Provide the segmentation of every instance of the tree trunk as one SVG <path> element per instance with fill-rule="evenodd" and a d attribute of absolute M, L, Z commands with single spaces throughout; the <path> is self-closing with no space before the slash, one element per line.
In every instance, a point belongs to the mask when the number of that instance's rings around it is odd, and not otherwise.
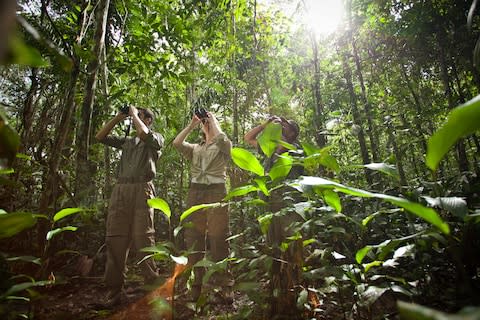
<path fill-rule="evenodd" d="M 363 164 L 370 164 L 370 158 L 369 153 L 367 147 L 364 131 L 362 124 L 362 118 L 357 106 L 357 98 L 354 89 L 352 79 L 352 75 L 349 63 L 348 62 L 348 55 L 346 52 L 342 53 L 337 47 L 338 54 L 342 57 L 342 61 L 343 67 L 347 88 L 350 98 L 354 126 L 358 140 Z M 372 185 L 372 181 L 373 182 L 371 173 L 367 168 L 363 168 L 368 185 Z"/>
<path fill-rule="evenodd" d="M 425 155 L 427 151 L 427 145 L 422 128 L 423 127 L 421 122 L 420 115 L 422 115 L 422 107 L 420 99 L 413 87 L 405 69 L 404 63 L 400 63 L 400 70 L 409 91 L 413 99 L 416 113 L 414 116 L 414 122 L 416 126 L 417 132 L 417 136 L 420 140 L 423 151 Z"/>
<path fill-rule="evenodd" d="M 399 175 L 400 181 L 401 186 L 406 186 L 407 182 L 404 170 L 403 161 L 403 154 L 398 147 L 395 135 L 394 129 L 391 123 L 388 123 L 387 126 L 389 138 L 391 145 L 392 145 L 396 160 L 396 164 Z"/>
<path fill-rule="evenodd" d="M 49 153 L 48 166 L 46 177 L 46 181 L 44 184 L 39 203 L 39 213 L 51 215 L 52 211 L 51 205 L 56 201 L 59 186 L 57 176 L 58 169 L 63 155 L 62 151 L 64 148 L 68 133 L 69 133 L 70 125 L 75 109 L 75 104 L 76 86 L 79 75 L 79 67 L 77 63 L 74 63 L 73 70 L 71 71 L 70 78 L 60 122 L 56 129 L 54 143 Z M 43 219 L 39 219 L 37 225 L 37 240 L 38 248 L 42 253 L 45 248 L 46 240 L 46 236 L 49 226 L 49 221 Z"/>
<path fill-rule="evenodd" d="M 310 38 L 311 38 L 313 53 L 313 58 L 314 80 L 313 85 L 314 111 L 315 117 L 313 121 L 313 125 L 315 129 L 315 138 L 316 142 L 319 147 L 323 147 L 327 144 L 326 137 L 322 132 L 323 130 L 323 118 L 324 120 L 323 111 L 323 106 L 321 93 L 320 88 L 320 73 L 319 66 L 318 47 L 317 42 L 314 35 L 311 34 Z"/>
<path fill-rule="evenodd" d="M 452 109 L 456 107 L 456 104 L 452 92 L 450 77 L 448 70 L 448 64 L 444 44 L 442 43 L 442 39 L 445 39 L 445 32 L 439 26 L 439 31 L 437 34 L 437 42 L 439 49 L 440 66 L 441 76 L 444 87 L 445 95 L 448 101 L 449 108 Z M 457 143 L 456 146 L 458 165 L 460 172 L 465 172 L 469 171 L 469 167 L 465 145 L 464 139 L 460 139 Z"/>
<path fill-rule="evenodd" d="M 31 135 L 33 121 L 35 102 L 35 97 L 39 88 L 39 82 L 37 76 L 37 68 L 31 68 L 31 73 L 30 77 L 31 81 L 31 85 L 26 98 L 22 114 L 22 124 L 21 139 L 22 143 L 21 148 L 19 152 L 24 152 L 30 147 Z"/>
<path fill-rule="evenodd" d="M 93 56 L 88 66 L 88 75 L 85 88 L 85 94 L 81 111 L 81 120 L 77 137 L 77 159 L 75 193 L 76 200 L 81 203 L 92 204 L 95 200 L 95 195 L 94 191 L 96 187 L 91 180 L 92 172 L 92 166 L 89 161 L 88 157 L 90 144 L 91 128 L 91 121 L 97 81 L 97 76 L 100 63 L 98 62 L 102 60 L 108 14 L 110 0 L 100 0 L 96 12 L 96 20 L 97 22 L 95 34 L 95 45 L 93 51 Z"/>
<path fill-rule="evenodd" d="M 362 68 L 355 42 L 351 33 L 350 34 L 350 41 L 352 45 L 352 51 L 356 67 L 356 72 L 359 82 L 361 90 L 361 95 L 360 97 L 364 107 L 366 120 L 367 120 L 367 133 L 369 138 L 373 161 L 376 162 L 380 162 L 380 158 L 378 148 L 378 141 L 376 131 L 373 123 L 371 106 L 368 100 L 367 95 L 366 89 L 362 72 Z"/>

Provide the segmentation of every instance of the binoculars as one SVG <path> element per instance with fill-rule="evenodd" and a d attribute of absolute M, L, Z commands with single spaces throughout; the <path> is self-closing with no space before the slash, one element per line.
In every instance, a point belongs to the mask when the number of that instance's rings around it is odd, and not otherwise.
<path fill-rule="evenodd" d="M 124 105 L 120 108 L 120 112 L 126 115 L 130 114 L 129 113 L 130 107 L 129 105 Z"/>
<path fill-rule="evenodd" d="M 208 118 L 208 115 L 206 109 L 202 108 L 195 108 L 194 111 L 195 115 L 200 119 L 202 120 L 203 119 Z"/>

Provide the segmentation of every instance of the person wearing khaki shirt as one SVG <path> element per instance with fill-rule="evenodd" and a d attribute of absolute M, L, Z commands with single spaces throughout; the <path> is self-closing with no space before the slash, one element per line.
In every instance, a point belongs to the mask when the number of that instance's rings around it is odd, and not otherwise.
<path fill-rule="evenodd" d="M 213 113 L 207 112 L 208 117 L 200 119 L 197 115 L 193 116 L 190 122 L 177 136 L 173 142 L 174 147 L 191 163 L 191 181 L 187 201 L 188 207 L 200 204 L 220 202 L 226 196 L 226 172 L 231 156 L 232 143 L 229 139 L 221 130 L 218 122 Z M 185 229 L 184 238 L 187 249 L 193 249 L 193 253 L 189 257 L 189 265 L 193 266 L 197 262 L 201 260 L 206 253 L 208 246 L 210 259 L 217 262 L 227 258 L 229 254 L 229 248 L 227 240 L 229 229 L 229 221 L 228 208 L 224 206 L 215 208 L 205 209 L 192 213 L 186 220 L 189 226 Z M 223 274 L 213 274 L 211 284 L 223 287 L 221 292 L 217 291 L 221 298 L 221 302 L 232 303 L 231 289 L 233 282 L 228 271 Z M 202 287 L 202 280 L 205 270 L 199 267 L 194 267 L 194 278 L 191 296 L 194 302 L 200 297 Z M 190 132 L 200 124 L 205 139 L 202 143 L 194 144 L 185 141 Z"/>
<path fill-rule="evenodd" d="M 165 139 L 159 134 L 150 129 L 154 119 L 152 111 L 145 109 L 129 106 L 129 115 L 120 112 L 102 127 L 96 136 L 97 141 L 109 146 L 121 149 L 122 153 L 117 172 L 117 182 L 113 189 L 110 197 L 106 227 L 106 237 L 107 259 L 105 270 L 105 281 L 108 291 L 106 305 L 113 306 L 121 302 L 121 295 L 125 280 L 126 263 L 130 247 L 136 254 L 140 261 L 146 254 L 139 252 L 141 248 L 155 245 L 153 216 L 154 210 L 148 206 L 147 200 L 155 197 L 154 185 L 152 181 L 156 173 L 156 163 L 160 155 Z M 136 131 L 136 137 L 119 137 L 109 135 L 115 125 L 125 120 L 130 115 Z M 157 267 L 152 259 L 146 259 L 139 265 L 146 284 L 151 283 L 158 277 Z"/>

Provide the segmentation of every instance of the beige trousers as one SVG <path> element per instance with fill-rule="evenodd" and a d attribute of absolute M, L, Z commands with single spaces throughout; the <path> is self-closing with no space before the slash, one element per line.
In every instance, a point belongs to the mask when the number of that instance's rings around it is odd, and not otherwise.
<path fill-rule="evenodd" d="M 229 219 L 227 206 L 215 208 L 200 210 L 191 214 L 185 221 L 190 226 L 185 229 L 184 237 L 186 245 L 188 249 L 193 249 L 194 253 L 189 256 L 189 264 L 192 265 L 199 261 L 207 254 L 211 260 L 216 262 L 225 259 L 229 254 L 229 246 L 226 240 L 229 234 Z M 226 195 L 225 184 L 213 184 L 209 185 L 197 184 L 192 183 L 190 187 L 187 201 L 190 208 L 192 205 L 220 202 Z M 232 280 L 228 272 L 224 274 L 214 274 L 213 281 L 220 285 L 229 285 Z M 205 272 L 204 268 L 196 267 L 194 270 L 195 278 L 193 286 L 201 287 L 202 283 L 202 278 Z"/>

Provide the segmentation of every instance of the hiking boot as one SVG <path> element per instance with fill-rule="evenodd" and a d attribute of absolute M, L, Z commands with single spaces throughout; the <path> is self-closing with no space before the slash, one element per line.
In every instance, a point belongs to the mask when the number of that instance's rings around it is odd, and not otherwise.
<path fill-rule="evenodd" d="M 106 298 L 106 301 L 101 306 L 107 309 L 111 309 L 121 304 L 122 300 L 122 291 L 114 293 L 109 293 Z"/>

